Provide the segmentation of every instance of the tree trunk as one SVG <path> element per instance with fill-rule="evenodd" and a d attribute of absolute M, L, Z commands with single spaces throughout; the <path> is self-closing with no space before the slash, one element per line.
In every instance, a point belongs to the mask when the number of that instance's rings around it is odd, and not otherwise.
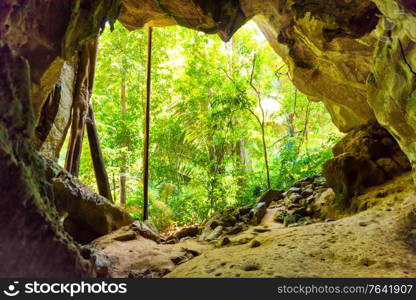
<path fill-rule="evenodd" d="M 72 111 L 72 122 L 70 139 L 67 152 L 65 164 L 65 169 L 69 171 L 72 175 L 77 176 L 79 175 L 79 170 L 85 123 L 88 112 L 88 108 L 93 86 L 98 39 L 97 37 L 96 39 L 86 42 L 79 52 L 78 59 L 77 77 L 76 81 L 73 106 Z"/>
<path fill-rule="evenodd" d="M 102 153 L 100 147 L 98 132 L 96 126 L 94 114 L 92 105 L 90 102 L 89 107 L 88 117 L 86 121 L 86 126 L 87 130 L 90 149 L 98 190 L 100 195 L 106 198 L 112 202 L 112 198 L 110 185 L 103 158 Z"/>
<path fill-rule="evenodd" d="M 125 206 L 126 202 L 126 164 L 127 160 L 126 155 L 127 154 L 123 153 L 121 158 L 120 177 L 120 204 Z M 122 77 L 120 96 L 121 102 L 120 100 L 121 107 L 122 119 L 125 120 L 125 116 L 127 112 L 126 101 L 126 82 L 125 73 L 123 70 Z M 127 146 L 126 144 L 122 146 Z"/>
<path fill-rule="evenodd" d="M 261 127 L 262 135 L 262 141 L 264 157 L 265 162 L 267 179 L 267 183 L 268 189 L 271 189 L 270 173 L 269 169 L 268 154 L 266 142 L 265 137 L 265 131 L 264 120 Z"/>
<path fill-rule="evenodd" d="M 150 106 L 151 84 L 151 73 L 152 51 L 152 27 L 148 27 L 147 52 L 147 73 L 146 96 L 145 123 L 144 149 L 144 157 L 143 164 L 144 162 L 143 170 L 144 174 L 143 179 L 144 197 L 143 216 L 143 220 L 148 220 L 148 190 L 149 168 L 149 147 L 150 125 Z"/>

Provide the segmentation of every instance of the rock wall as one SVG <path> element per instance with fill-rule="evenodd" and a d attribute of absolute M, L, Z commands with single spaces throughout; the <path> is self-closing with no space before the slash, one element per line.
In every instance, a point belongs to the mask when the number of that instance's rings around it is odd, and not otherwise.
<path fill-rule="evenodd" d="M 30 97 L 30 87 L 29 66 L 24 59 L 13 54 L 10 48 L 0 42 L 0 151 L 0 235 L 1 239 L 0 248 L 0 277 L 87 277 L 96 275 L 91 263 L 83 259 L 76 245 L 59 224 L 59 219 L 53 204 L 51 190 L 45 179 L 45 168 L 40 157 L 36 154 L 32 141 L 34 134 L 34 120 Z"/>
<path fill-rule="evenodd" d="M 245 15 L 256 15 L 255 19 L 274 49 L 289 65 L 291 78 L 297 87 L 313 101 L 322 101 L 331 114 L 333 121 L 341 131 L 346 132 L 372 121 L 376 120 L 394 136 L 414 167 L 416 163 L 416 109 L 414 92 L 416 69 L 416 56 L 415 0 L 385 0 L 363 1 L 330 0 L 324 1 L 316 0 L 262 1 L 240 0 Z"/>
<path fill-rule="evenodd" d="M 34 114 L 38 117 L 43 102 L 60 75 L 65 60 L 69 60 L 83 42 L 93 37 L 104 23 L 117 17 L 129 29 L 141 28 L 146 24 L 153 26 L 168 26 L 177 24 L 209 33 L 218 33 L 225 41 L 248 20 L 254 18 L 274 49 L 289 65 L 291 78 L 297 87 L 308 96 L 311 101 L 322 101 L 331 114 L 333 121 L 341 131 L 346 132 L 375 119 L 393 134 L 414 165 L 416 161 L 416 126 L 413 88 L 416 69 L 416 53 L 414 45 L 416 38 L 414 0 L 223 0 L 219 1 L 185 0 L 118 0 L 108 1 L 88 0 L 56 1 L 48 0 L 39 5 L 39 0 L 4 0 L 0 6 L 0 36 L 10 47 L 29 61 L 31 71 Z"/>
<path fill-rule="evenodd" d="M 59 154 L 64 142 L 70 126 L 72 106 L 73 100 L 76 70 L 74 64 L 70 62 L 65 62 L 63 65 L 60 76 L 57 83 L 60 87 L 59 92 L 59 99 L 58 110 L 52 127 L 45 141 L 40 149 L 40 151 L 48 157 L 56 160 L 59 158 Z"/>
<path fill-rule="evenodd" d="M 50 159 L 43 157 L 46 167 L 46 180 L 51 184 L 54 196 L 54 201 L 58 213 L 62 216 L 61 220 L 66 231 L 78 242 L 82 244 L 88 243 L 95 239 L 111 232 L 124 226 L 129 225 L 135 221 L 127 212 L 111 203 L 109 200 L 95 193 L 56 163 Z"/>
<path fill-rule="evenodd" d="M 412 25 L 415 21 L 413 0 L 302 0 L 224 0 L 218 1 L 186 0 L 116 0 L 112 1 L 82 0 L 59 2 L 49 0 L 38 6 L 39 0 L 6 0 L 1 4 L 0 31 L 2 38 L 20 55 L 28 59 L 31 68 L 32 88 L 34 112 L 38 116 L 44 100 L 60 76 L 64 61 L 71 58 L 81 43 L 94 36 L 107 19 L 112 20 L 118 15 L 119 20 L 129 29 L 141 28 L 146 24 L 154 26 L 167 26 L 177 24 L 210 33 L 219 33 L 224 40 L 229 40 L 233 33 L 249 19 L 254 18 L 275 50 L 289 65 L 291 78 L 297 87 L 313 101 L 322 101 L 332 116 L 334 123 L 345 132 L 371 121 L 377 120 L 391 132 L 414 165 L 416 160 L 416 129 L 413 87 L 416 66 L 414 44 L 416 32 Z"/>

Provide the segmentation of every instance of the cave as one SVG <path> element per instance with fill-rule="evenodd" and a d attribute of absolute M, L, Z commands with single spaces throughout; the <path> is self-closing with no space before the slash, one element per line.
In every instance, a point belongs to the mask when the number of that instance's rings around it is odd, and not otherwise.
<path fill-rule="evenodd" d="M 111 26 L 117 21 L 130 30 L 148 27 L 182 26 L 209 34 L 217 34 L 226 42 L 248 21 L 252 20 L 258 25 L 272 48 L 286 63 L 293 84 L 312 101 L 323 102 L 337 128 L 353 140 L 368 126 L 377 138 L 366 148 L 370 154 L 357 159 L 344 154 L 354 148 L 362 149 L 362 144 L 346 143 L 333 152 L 338 156 L 326 165 L 326 169 L 339 176 L 328 181 L 337 194 L 336 201 L 341 207 L 351 205 L 350 200 L 354 193 L 360 194 L 364 187 L 382 184 L 390 174 L 381 174 L 375 165 L 383 158 L 397 156 L 396 162 L 406 171 L 416 167 L 416 101 L 415 90 L 416 62 L 415 1 L 411 0 L 223 0 L 219 1 L 185 0 L 162 1 L 150 0 L 74 0 L 70 1 L 4 0 L 0 3 L 0 164 L 0 235 L 2 239 L 0 246 L 0 276 L 8 277 L 98 277 L 101 271 L 93 254 L 81 244 L 112 232 L 135 221 L 129 215 L 93 192 L 87 191 L 82 183 L 69 177 L 53 161 L 59 154 L 69 130 L 71 103 L 67 93 L 68 86 L 83 76 L 79 93 L 88 94 L 88 70 L 94 57 L 92 50 L 96 45 L 97 37 L 107 23 Z M 407 217 L 403 235 L 410 248 L 414 250 L 415 226 L 413 181 L 407 179 L 411 187 L 401 214 Z M 64 229 L 58 209 L 73 212 L 74 216 Z M 395 143 L 386 154 L 377 152 L 386 137 Z M 79 205 L 73 200 L 81 195 L 90 201 Z M 89 230 L 85 235 L 74 236 L 67 232 L 84 232 L 88 226 Z M 409 272 L 416 275 L 414 265 L 408 264 Z M 257 271 L 257 267 L 249 266 L 245 269 Z M 361 227 L 367 227 L 364 221 L 359 221 Z M 374 264 L 364 259 L 363 265 Z M 101 203 L 100 209 L 92 203 Z M 107 208 L 103 216 L 102 206 Z M 88 217 L 82 214 L 89 211 Z M 384 227 L 381 221 L 377 226 Z"/>

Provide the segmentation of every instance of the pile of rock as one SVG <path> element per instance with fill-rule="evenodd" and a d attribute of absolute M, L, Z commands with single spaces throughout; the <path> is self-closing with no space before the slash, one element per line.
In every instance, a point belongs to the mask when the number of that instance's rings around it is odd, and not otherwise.
<path fill-rule="evenodd" d="M 192 237 L 198 236 L 198 240 L 202 241 L 215 243 L 219 246 L 224 246 L 231 243 L 229 236 L 235 235 L 246 230 L 251 226 L 256 226 L 260 225 L 266 213 L 268 208 L 276 210 L 273 217 L 274 221 L 278 222 L 290 227 L 309 224 L 326 219 L 325 216 L 321 216 L 320 210 L 322 198 L 328 198 L 324 202 L 332 201 L 334 197 L 322 197 L 329 193 L 333 195 L 332 191 L 328 186 L 324 177 L 321 173 L 301 179 L 285 192 L 274 190 L 269 190 L 259 197 L 254 205 L 250 206 L 236 207 L 228 207 L 223 212 L 218 212 L 206 222 L 198 226 L 194 226 L 181 229 L 165 239 L 164 243 L 176 243 Z"/>
<path fill-rule="evenodd" d="M 272 209 L 277 209 L 274 217 L 274 221 L 282 223 L 286 226 L 291 226 L 306 225 L 311 223 L 319 217 L 319 211 L 314 204 L 324 192 L 328 190 L 325 178 L 319 174 L 313 176 L 307 177 L 300 180 L 286 192 L 282 194 L 283 199 L 277 202 L 272 203 L 270 207 Z"/>
<path fill-rule="evenodd" d="M 234 235 L 246 230 L 250 224 L 256 226 L 260 224 L 270 204 L 283 199 L 283 191 L 269 190 L 260 197 L 258 199 L 255 205 L 251 206 L 235 207 L 229 207 L 222 212 L 216 214 L 207 222 L 203 226 L 201 235 L 199 236 L 199 240 L 202 241 L 214 242 L 220 239 L 221 237 L 226 236 Z M 227 244 L 227 239 L 224 239 L 224 244 Z"/>

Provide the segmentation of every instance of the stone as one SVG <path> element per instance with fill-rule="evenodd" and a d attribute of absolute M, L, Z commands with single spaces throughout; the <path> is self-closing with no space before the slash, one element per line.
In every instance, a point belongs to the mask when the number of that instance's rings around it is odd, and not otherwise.
<path fill-rule="evenodd" d="M 188 227 L 185 227 L 174 233 L 173 234 L 174 237 L 179 240 L 185 237 L 193 237 L 199 234 L 200 230 L 201 229 L 197 226 L 192 226 Z"/>
<path fill-rule="evenodd" d="M 323 172 L 328 184 L 334 191 L 336 195 L 336 201 L 339 207 L 346 208 L 350 206 L 350 198 L 361 193 L 367 187 L 381 184 L 386 180 L 407 171 L 407 169 L 400 166 L 402 165 L 406 166 L 405 160 L 399 159 L 404 155 L 398 144 L 387 130 L 375 122 L 371 122 L 354 129 L 333 147 L 334 158 L 328 161 L 324 165 Z M 398 158 L 401 162 L 397 163 L 394 158 Z"/>
<path fill-rule="evenodd" d="M 289 225 L 297 222 L 301 217 L 301 216 L 294 214 L 290 214 L 285 216 L 284 215 L 284 219 L 283 222 L 284 226 L 288 227 Z"/>
<path fill-rule="evenodd" d="M 302 207 L 300 204 L 295 204 L 293 203 L 287 206 L 287 210 L 294 210 L 298 209 Z"/>
<path fill-rule="evenodd" d="M 315 176 L 307 176 L 309 177 L 305 177 L 299 180 L 297 181 L 301 183 L 311 184 L 309 183 L 313 182 Z"/>
<path fill-rule="evenodd" d="M 110 258 L 100 249 L 91 245 L 84 245 L 81 249 L 81 254 L 84 258 L 92 261 L 95 267 L 98 279 L 99 278 L 109 278 L 111 277 L 109 273 L 110 269 L 112 268 L 112 264 Z"/>
<path fill-rule="evenodd" d="M 240 217 L 248 214 L 250 211 L 252 207 L 250 205 L 246 205 L 248 206 L 245 206 L 238 208 L 238 216 Z"/>
<path fill-rule="evenodd" d="M 86 244 L 99 237 L 105 235 L 122 227 L 133 223 L 134 219 L 127 212 L 111 203 L 109 200 L 95 193 L 52 160 L 45 157 L 41 156 L 46 167 L 46 173 L 47 181 L 53 186 L 54 201 L 57 209 L 60 214 L 68 216 L 63 220 L 63 224 L 67 232 L 78 242 L 82 244 Z"/>
<path fill-rule="evenodd" d="M 250 242 L 252 239 L 253 241 L 253 237 L 243 237 L 239 239 L 232 243 L 239 245 L 246 244 Z"/>
<path fill-rule="evenodd" d="M 395 162 L 392 158 L 381 158 L 376 161 L 377 166 L 378 165 L 384 171 L 388 178 L 393 178 L 398 175 L 399 175 L 404 172 L 404 171 L 399 164 Z"/>
<path fill-rule="evenodd" d="M 299 203 L 299 202 L 302 198 L 302 196 L 298 193 L 291 193 L 288 199 L 290 201 L 288 202 L 295 203 Z"/>
<path fill-rule="evenodd" d="M 302 190 L 300 189 L 302 188 L 296 187 L 292 187 L 288 189 L 287 194 L 289 196 L 294 193 L 299 194 L 300 194 Z"/>
<path fill-rule="evenodd" d="M 211 241 L 216 240 L 219 238 L 223 231 L 223 226 L 220 225 L 218 226 L 207 236 L 205 240 L 207 241 Z"/>
<path fill-rule="evenodd" d="M 12 9 L 9 1 L 2 1 L 0 24 L 0 97 L 1 101 L 0 110 L 0 197 L 0 234 L 2 241 L 0 255 L 0 273 L 2 277 L 13 278 L 23 277 L 50 278 L 54 277 L 65 278 L 81 278 L 97 276 L 92 260 L 81 256 L 81 248 L 64 229 L 60 222 L 60 218 L 55 206 L 52 187 L 46 176 L 46 167 L 45 163 L 35 150 L 33 141 L 34 137 L 35 121 L 31 99 L 31 73 L 32 69 L 25 58 L 19 52 L 15 51 L 16 45 L 8 45 L 7 38 L 4 34 L 4 23 Z M 25 44 L 21 37 L 32 35 L 27 30 L 26 24 L 38 21 L 35 14 L 28 18 L 28 13 L 32 14 L 36 6 L 27 7 L 26 1 L 24 6 L 14 7 L 18 9 L 15 21 L 11 23 L 10 31 L 21 30 L 26 34 L 18 37 L 11 35 L 19 45 Z M 43 56 L 36 55 L 36 60 L 44 63 L 48 60 L 38 59 Z M 17 21 L 24 26 L 17 26 Z"/>
<path fill-rule="evenodd" d="M 41 147 L 40 152 L 49 158 L 56 160 L 59 158 L 59 154 L 63 145 L 70 125 L 73 100 L 75 83 L 76 70 L 73 63 L 69 61 L 63 63 L 61 72 L 59 77 L 58 84 L 59 88 L 57 92 L 59 93 L 59 105 L 53 125 L 45 141 Z"/>
<path fill-rule="evenodd" d="M 303 217 L 307 215 L 308 215 L 307 209 L 305 207 L 301 207 L 301 208 L 296 209 L 294 212 L 295 215 L 299 215 L 299 216 Z"/>
<path fill-rule="evenodd" d="M 231 215 L 225 215 L 222 219 L 222 224 L 224 224 L 224 226 L 231 227 L 229 226 L 233 226 L 235 225 L 237 221 L 235 217 Z"/>
<path fill-rule="evenodd" d="M 227 245 L 231 243 L 230 239 L 228 237 L 224 237 L 220 239 L 217 242 L 217 247 L 222 247 Z"/>
<path fill-rule="evenodd" d="M 252 240 L 250 244 L 250 248 L 256 248 L 262 245 L 261 244 L 258 240 Z"/>
<path fill-rule="evenodd" d="M 228 235 L 234 235 L 239 233 L 243 231 L 243 226 L 241 224 L 237 224 L 229 230 L 227 232 Z"/>
<path fill-rule="evenodd" d="M 117 236 L 113 238 L 114 240 L 124 242 L 124 241 L 128 241 L 136 239 L 136 234 L 133 232 L 129 231 L 129 232 L 124 233 Z"/>
<path fill-rule="evenodd" d="M 257 199 L 257 203 L 265 203 L 267 207 L 269 207 L 272 201 L 277 201 L 284 198 L 282 195 L 283 193 L 282 191 L 274 190 L 269 190 L 266 192 L 261 196 Z"/>
<path fill-rule="evenodd" d="M 161 238 L 159 233 L 151 226 L 144 222 L 139 221 L 135 221 L 134 223 L 130 225 L 130 228 L 134 231 L 138 233 L 143 237 L 154 241 L 158 243 L 162 242 L 161 241 Z"/>
<path fill-rule="evenodd" d="M 357 195 L 367 187 L 377 185 L 383 183 L 386 179 L 384 172 L 372 161 L 365 157 L 355 155 L 351 153 L 344 153 L 328 161 L 324 165 L 324 173 L 328 183 L 335 193 L 335 203 L 340 208 L 349 208 L 351 197 Z"/>
<path fill-rule="evenodd" d="M 254 228 L 253 231 L 257 233 L 261 233 L 270 232 L 271 230 L 267 228 L 263 228 L 259 227 L 261 228 Z"/>
<path fill-rule="evenodd" d="M 179 242 L 179 240 L 175 237 L 173 236 L 171 236 L 167 238 L 164 242 L 164 244 L 175 244 Z M 203 240 L 203 239 L 204 238 L 200 239 Z"/>
<path fill-rule="evenodd" d="M 283 223 L 284 221 L 285 216 L 287 216 L 287 215 L 286 211 L 277 211 L 273 218 L 274 221 L 278 223 Z"/>
<path fill-rule="evenodd" d="M 143 223 L 148 227 L 155 233 L 159 234 L 159 230 L 158 230 L 156 225 L 150 220 L 145 220 Z"/>
<path fill-rule="evenodd" d="M 222 224 L 222 222 L 216 219 L 214 219 L 210 221 L 207 224 L 207 225 L 210 229 L 214 229 L 218 226 Z"/>
<path fill-rule="evenodd" d="M 266 204 L 263 202 L 256 204 L 253 208 L 250 213 L 251 215 L 251 224 L 256 226 L 260 224 L 265 214 L 266 214 L 267 208 Z"/>
<path fill-rule="evenodd" d="M 309 205 L 315 200 L 315 196 L 313 195 L 312 195 L 306 198 L 306 204 Z"/>
<path fill-rule="evenodd" d="M 301 194 L 302 197 L 305 198 L 309 197 L 309 196 L 313 195 L 314 191 L 312 190 L 314 189 L 308 188 L 304 190 L 303 190 Z"/>

